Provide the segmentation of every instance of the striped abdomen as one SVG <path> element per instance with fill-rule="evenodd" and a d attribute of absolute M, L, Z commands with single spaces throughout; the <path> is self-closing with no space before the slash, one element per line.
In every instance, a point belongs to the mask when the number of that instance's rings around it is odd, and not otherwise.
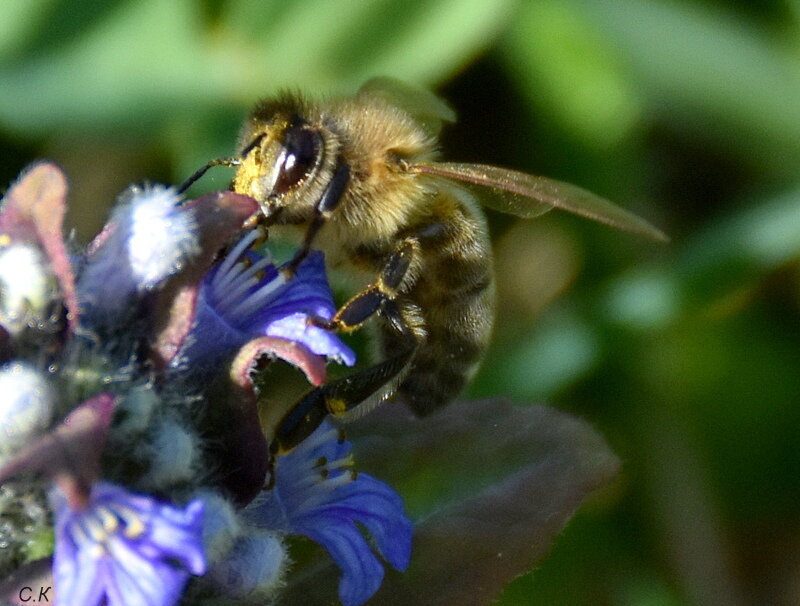
<path fill-rule="evenodd" d="M 397 299 L 406 320 L 414 329 L 420 343 L 408 373 L 398 389 L 399 394 L 417 414 L 427 414 L 456 398 L 477 369 L 490 337 L 494 311 L 494 300 L 492 255 L 483 217 L 464 191 L 440 193 L 435 200 L 431 220 L 406 233 L 419 241 L 422 261 L 416 278 Z M 384 355 L 390 355 L 399 344 L 390 330 L 382 330 Z"/>

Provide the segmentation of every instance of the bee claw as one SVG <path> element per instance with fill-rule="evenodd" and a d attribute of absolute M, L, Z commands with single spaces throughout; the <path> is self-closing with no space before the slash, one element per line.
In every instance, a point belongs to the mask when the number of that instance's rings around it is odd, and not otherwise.
<path fill-rule="evenodd" d="M 322 318 L 318 316 L 310 316 L 306 318 L 306 325 L 321 328 L 327 330 L 335 330 L 337 326 L 336 322 Z"/>
<path fill-rule="evenodd" d="M 243 229 L 252 229 L 261 228 L 264 221 L 262 213 L 256 212 L 245 220 L 243 224 Z M 265 236 L 266 238 L 266 230 L 264 230 Z"/>

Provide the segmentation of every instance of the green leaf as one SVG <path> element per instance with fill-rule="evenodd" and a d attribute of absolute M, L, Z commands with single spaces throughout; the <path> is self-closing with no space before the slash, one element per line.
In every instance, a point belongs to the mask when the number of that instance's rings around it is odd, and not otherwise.
<path fill-rule="evenodd" d="M 785 49 L 776 42 L 778 37 L 768 38 L 732 15 L 694 3 L 653 0 L 645 2 L 629 2 L 625 0 L 573 0 L 578 7 L 603 30 L 632 71 L 638 85 L 646 94 L 650 109 L 679 129 L 693 128 L 714 139 L 719 147 L 773 172 L 796 173 L 800 151 L 800 63 L 797 52 Z"/>
<path fill-rule="evenodd" d="M 683 263 L 697 274 L 741 259 L 758 271 L 768 271 L 793 259 L 800 258 L 800 185 L 796 188 L 770 198 L 754 200 L 746 207 L 728 218 L 716 222 L 694 236 L 688 244 Z"/>
<path fill-rule="evenodd" d="M 399 3 L 392 0 L 371 0 L 360 2 L 345 0 L 308 0 L 276 8 L 272 5 L 262 11 L 255 10 L 252 4 L 244 1 L 232 3 L 230 12 L 226 15 L 225 28 L 232 37 L 250 22 L 250 64 L 245 68 L 253 77 L 242 79 L 240 92 L 252 97 L 264 95 L 282 87 L 298 87 L 318 92 L 342 91 L 351 92 L 371 76 L 387 75 L 420 84 L 431 84 L 451 74 L 487 45 L 510 16 L 511 0 L 504 0 L 488 3 L 481 0 L 438 0 L 422 3 Z"/>
<path fill-rule="evenodd" d="M 616 277 L 608 286 L 602 306 L 606 319 L 632 329 L 644 331 L 664 328 L 686 316 L 697 312 L 708 313 L 709 303 L 720 311 L 739 308 L 748 290 L 762 282 L 766 274 L 800 258 L 800 187 L 770 198 L 755 200 L 741 210 L 716 221 L 678 244 L 672 263 L 641 267 Z"/>
<path fill-rule="evenodd" d="M 286 87 L 316 93 L 354 92 L 371 75 L 389 75 L 428 85 L 453 73 L 489 43 L 509 15 L 511 0 L 488 3 L 478 0 L 440 0 L 412 5 L 383 0 L 356 2 L 344 0 L 310 0 L 290 3 L 233 1 L 223 6 L 218 16 L 205 20 L 193 0 L 152 0 L 130 1 L 118 0 L 87 17 L 82 3 L 77 4 L 83 19 L 60 15 L 64 5 L 57 4 L 48 16 L 65 22 L 54 24 L 43 17 L 16 36 L 35 39 L 13 63 L 0 64 L 0 125 L 23 136 L 51 136 L 98 131 L 156 132 L 185 121 L 185 116 L 195 113 L 201 117 L 235 112 L 244 117 L 246 108 L 262 97 Z M 201 124 L 179 132 L 196 141 Z M 222 139 L 215 139 L 208 147 L 221 148 Z"/>
<path fill-rule="evenodd" d="M 530 102 L 555 117 L 561 127 L 589 145 L 602 148 L 609 147 L 628 135 L 640 119 L 642 101 L 625 71 L 623 63 L 597 24 L 588 19 L 574 4 L 563 0 L 537 0 L 526 4 L 514 22 L 508 36 L 504 38 L 502 48 L 507 67 Z"/>
<path fill-rule="evenodd" d="M 34 35 L 42 20 L 46 19 L 49 8 L 58 0 L 27 0 L 23 2 L 7 2 L 3 4 L 3 17 L 0 21 L 0 62 L 5 62 L 23 47 Z"/>
<path fill-rule="evenodd" d="M 14 130 L 31 134 L 43 134 L 58 130 L 78 129 L 87 125 L 143 126 L 143 118 L 157 124 L 164 111 L 174 102 L 188 106 L 214 96 L 213 75 L 208 69 L 209 62 L 197 31 L 197 22 L 191 0 L 160 1 L 145 0 L 121 6 L 60 52 L 33 55 L 23 62 L 0 69 L 0 122 Z"/>
<path fill-rule="evenodd" d="M 486 357 L 485 367 L 480 372 L 480 378 L 491 378 L 489 386 L 476 386 L 480 394 L 487 396 L 497 391 L 497 385 L 502 385 L 504 394 L 517 400 L 550 400 L 554 395 L 584 376 L 596 365 L 601 355 L 601 344 L 594 328 L 573 310 L 565 309 L 544 314 L 540 322 L 530 328 L 519 327 L 512 342 L 508 340 L 492 349 Z"/>

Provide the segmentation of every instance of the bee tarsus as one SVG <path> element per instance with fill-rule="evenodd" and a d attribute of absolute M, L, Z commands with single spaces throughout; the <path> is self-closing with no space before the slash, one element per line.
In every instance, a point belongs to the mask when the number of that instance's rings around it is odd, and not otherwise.
<path fill-rule="evenodd" d="M 405 325 L 393 300 L 385 299 L 382 303 L 380 312 L 402 332 L 404 346 L 387 359 L 354 374 L 327 383 L 305 394 L 300 400 L 293 404 L 277 425 L 271 444 L 273 455 L 290 451 L 312 433 L 328 415 L 338 419 L 352 419 L 367 413 L 393 394 L 408 369 L 418 344 L 416 337 Z"/>

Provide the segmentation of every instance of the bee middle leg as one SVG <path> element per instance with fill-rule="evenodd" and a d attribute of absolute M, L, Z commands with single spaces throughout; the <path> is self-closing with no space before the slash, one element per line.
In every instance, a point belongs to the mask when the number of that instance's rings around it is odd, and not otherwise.
<path fill-rule="evenodd" d="M 342 306 L 330 321 L 314 322 L 327 328 L 349 331 L 358 328 L 371 316 L 378 314 L 399 334 L 402 346 L 390 357 L 357 373 L 325 384 L 309 392 L 293 405 L 278 424 L 272 444 L 273 453 L 281 453 L 289 451 L 311 434 L 328 415 L 340 418 L 366 413 L 394 393 L 410 365 L 419 344 L 419 337 L 405 319 L 404 311 L 395 299 L 398 289 L 406 276 L 413 260 L 417 245 L 415 240 L 407 239 L 396 248 L 376 280 Z"/>
<path fill-rule="evenodd" d="M 399 289 L 407 275 L 418 249 L 418 244 L 415 238 L 407 238 L 398 244 L 374 282 L 348 300 L 336 313 L 330 321 L 316 321 L 316 323 L 328 329 L 348 332 L 360 328 L 366 320 L 386 307 L 386 303 L 395 299 Z M 399 326 L 394 326 L 394 320 L 390 319 L 391 323 L 401 335 L 404 329 Z"/>

